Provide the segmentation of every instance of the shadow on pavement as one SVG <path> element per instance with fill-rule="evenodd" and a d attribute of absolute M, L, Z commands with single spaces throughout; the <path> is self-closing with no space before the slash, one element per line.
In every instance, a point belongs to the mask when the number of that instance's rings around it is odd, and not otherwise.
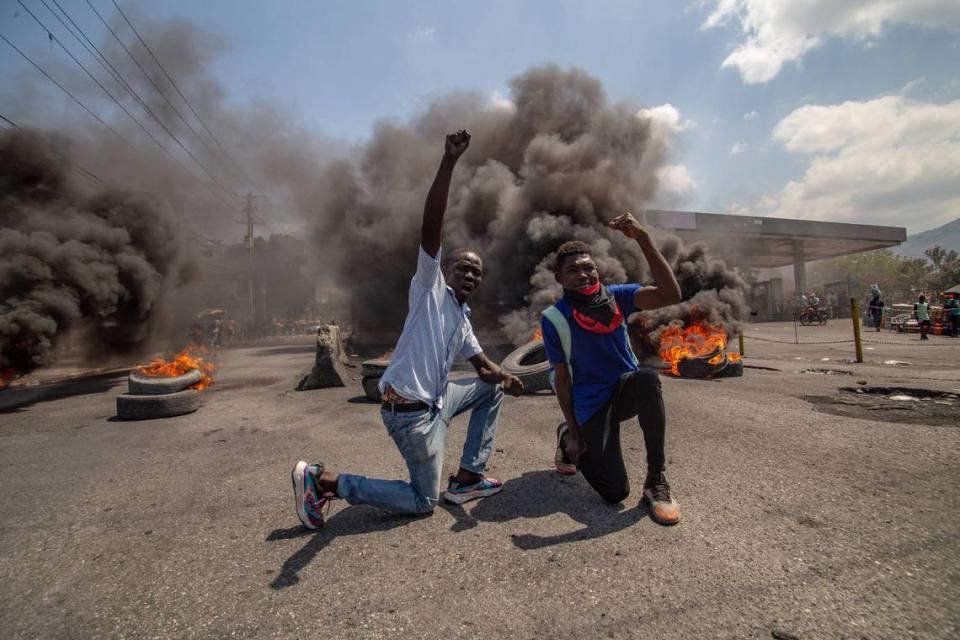
<path fill-rule="evenodd" d="M 0 391 L 0 414 L 14 412 L 34 404 L 74 396 L 104 393 L 114 387 L 126 377 L 128 372 L 126 370 L 120 373 L 114 372 L 34 386 L 13 387 Z"/>
<path fill-rule="evenodd" d="M 580 476 L 562 476 L 551 469 L 524 473 L 521 477 L 505 481 L 502 492 L 493 497 L 482 500 L 468 513 L 461 505 L 442 505 L 456 520 L 451 529 L 455 533 L 476 527 L 479 521 L 501 523 L 520 518 L 540 518 L 562 512 L 585 526 L 578 530 L 551 536 L 528 534 L 511 535 L 513 544 L 522 550 L 533 550 L 564 543 L 598 538 L 633 526 L 648 515 L 648 508 L 636 496 L 637 506 L 625 510 L 622 504 L 611 505 L 603 501 Z"/>
<path fill-rule="evenodd" d="M 401 514 L 386 514 L 383 510 L 366 506 L 349 506 L 336 513 L 327 520 L 327 526 L 318 530 L 311 530 L 301 526 L 274 530 L 266 538 L 267 542 L 300 538 L 309 538 L 304 546 L 286 560 L 277 575 L 270 584 L 271 589 L 280 590 L 299 583 L 299 572 L 312 561 L 314 557 L 331 543 L 335 538 L 340 537 L 384 531 L 433 515 L 427 514 L 421 516 Z"/>

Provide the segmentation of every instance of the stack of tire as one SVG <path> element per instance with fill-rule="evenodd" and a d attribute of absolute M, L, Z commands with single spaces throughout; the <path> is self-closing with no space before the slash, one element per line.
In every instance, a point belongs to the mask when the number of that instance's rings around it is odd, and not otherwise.
<path fill-rule="evenodd" d="M 524 385 L 524 393 L 530 393 L 552 389 L 550 378 L 551 367 L 547 357 L 544 345 L 541 339 L 537 339 L 521 346 L 506 356 L 500 365 L 503 370 L 518 377 Z"/>
<path fill-rule="evenodd" d="M 202 377 L 199 370 L 194 369 L 185 374 L 174 377 L 152 377 L 135 370 L 130 373 L 128 379 L 128 393 L 117 396 L 117 418 L 124 420 L 138 420 L 171 417 L 191 413 L 200 407 L 200 392 L 190 387 L 200 382 Z"/>
<path fill-rule="evenodd" d="M 361 382 L 364 393 L 367 398 L 375 402 L 381 402 L 382 398 L 379 389 L 379 382 L 384 372 L 389 364 L 389 359 L 381 358 L 364 361 L 361 366 Z"/>

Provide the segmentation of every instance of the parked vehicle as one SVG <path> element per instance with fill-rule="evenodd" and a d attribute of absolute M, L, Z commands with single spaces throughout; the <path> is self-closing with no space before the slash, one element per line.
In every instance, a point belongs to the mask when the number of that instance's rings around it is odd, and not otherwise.
<path fill-rule="evenodd" d="M 814 324 L 825 325 L 829 317 L 829 312 L 826 308 L 810 306 L 804 308 L 800 314 L 800 321 L 802 325 L 807 326 Z"/>

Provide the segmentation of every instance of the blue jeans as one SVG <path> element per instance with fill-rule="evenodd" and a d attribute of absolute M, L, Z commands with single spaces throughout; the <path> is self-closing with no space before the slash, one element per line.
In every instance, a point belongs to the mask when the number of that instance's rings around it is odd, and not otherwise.
<path fill-rule="evenodd" d="M 411 481 L 371 479 L 363 476 L 343 473 L 339 474 L 337 492 L 347 503 L 372 505 L 396 512 L 421 514 L 432 511 L 439 501 L 444 451 L 449 423 L 456 416 L 471 409 L 471 414 L 460 463 L 461 467 L 473 473 L 482 473 L 492 450 L 503 394 L 499 386 L 473 378 L 448 382 L 442 401 L 443 410 L 429 409 L 423 411 L 404 413 L 381 409 L 381 416 L 388 432 L 394 440 L 408 467 Z"/>

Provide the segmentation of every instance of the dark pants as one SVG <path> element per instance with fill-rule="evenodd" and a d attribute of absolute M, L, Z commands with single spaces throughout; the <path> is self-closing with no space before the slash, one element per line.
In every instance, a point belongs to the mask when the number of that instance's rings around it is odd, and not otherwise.
<path fill-rule="evenodd" d="M 578 469 L 603 499 L 611 503 L 620 502 L 629 495 L 630 485 L 621 450 L 620 433 L 620 422 L 636 416 L 643 432 L 648 464 L 648 474 L 657 474 L 665 468 L 665 415 L 659 374 L 648 368 L 626 373 L 621 379 L 611 399 L 580 428 L 586 447 L 586 452 L 582 454 L 578 463 Z"/>
<path fill-rule="evenodd" d="M 951 335 L 956 336 L 960 335 L 960 315 L 951 315 L 949 318 L 951 326 Z"/>
<path fill-rule="evenodd" d="M 920 332 L 921 338 L 925 339 L 931 328 L 931 320 L 919 320 L 918 323 L 918 327 Z"/>

